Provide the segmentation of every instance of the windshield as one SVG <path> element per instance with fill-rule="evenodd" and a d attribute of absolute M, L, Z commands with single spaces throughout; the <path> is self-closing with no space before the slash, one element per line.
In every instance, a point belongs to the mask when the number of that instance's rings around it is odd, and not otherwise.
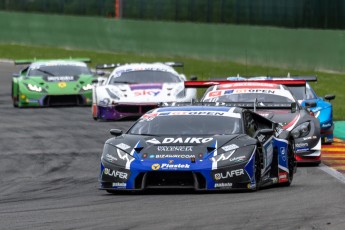
<path fill-rule="evenodd" d="M 297 100 L 314 99 L 316 98 L 316 96 L 313 92 L 311 88 L 307 87 L 295 86 L 288 86 L 289 89 L 294 96 Z"/>
<path fill-rule="evenodd" d="M 140 71 L 134 71 L 124 72 L 119 76 L 113 76 L 110 81 L 109 84 L 127 83 L 127 84 L 148 83 L 174 83 L 181 82 L 180 78 L 174 74 L 169 72 L 164 71 L 152 70 L 142 70 Z"/>
<path fill-rule="evenodd" d="M 256 98 L 258 102 L 271 102 L 288 103 L 295 102 L 290 99 L 286 97 L 277 95 L 266 94 L 260 93 L 246 93 L 240 94 L 225 94 L 220 96 L 214 97 L 209 97 L 202 101 L 209 102 L 254 102 Z"/>
<path fill-rule="evenodd" d="M 173 116 L 158 116 L 153 119 L 140 119 L 128 132 L 129 134 L 148 135 L 217 135 L 215 134 L 224 135 L 235 134 L 242 133 L 242 129 L 240 119 L 232 117 L 224 116 L 214 116 L 198 115 L 194 116 L 190 115 L 177 115 Z"/>
<path fill-rule="evenodd" d="M 35 69 L 31 69 L 28 74 L 28 76 L 44 76 L 42 77 L 51 76 L 75 76 L 84 74 L 86 75 L 90 75 L 92 74 L 88 67 L 84 66 L 64 65 L 58 65 L 54 66 L 42 66 L 39 68 Z"/>

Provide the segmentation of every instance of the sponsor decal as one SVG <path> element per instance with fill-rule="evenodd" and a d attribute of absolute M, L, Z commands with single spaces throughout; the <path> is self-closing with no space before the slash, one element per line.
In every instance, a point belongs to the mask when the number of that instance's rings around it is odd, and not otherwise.
<path fill-rule="evenodd" d="M 275 90 L 260 89 L 249 89 L 248 92 L 251 93 L 262 93 L 271 94 L 275 94 Z"/>
<path fill-rule="evenodd" d="M 309 140 L 316 139 L 318 137 L 314 136 L 309 136 L 311 137 L 306 137 L 302 139 L 306 141 L 307 140 Z"/>
<path fill-rule="evenodd" d="M 176 170 L 177 169 L 189 169 L 190 167 L 190 165 L 188 164 L 168 164 L 165 163 L 161 164 L 161 169 L 164 170 L 168 169 L 168 170 L 172 169 Z"/>
<path fill-rule="evenodd" d="M 322 124 L 321 127 L 323 128 L 327 128 L 332 126 L 332 124 L 330 123 L 325 123 L 327 124 Z"/>
<path fill-rule="evenodd" d="M 136 90 L 132 92 L 135 94 L 133 95 L 137 97 L 142 96 L 152 96 L 154 97 L 158 95 L 161 91 L 159 90 Z"/>
<path fill-rule="evenodd" d="M 225 173 L 217 173 L 214 175 L 214 179 L 217 180 L 231 178 L 237 176 L 235 177 L 239 176 L 244 175 L 244 170 L 242 169 L 238 169 L 236 170 L 228 171 Z"/>
<path fill-rule="evenodd" d="M 235 91 L 233 90 L 225 90 L 224 93 L 226 95 L 231 94 Z"/>
<path fill-rule="evenodd" d="M 106 158 L 109 162 L 113 162 L 119 160 L 117 158 L 109 154 L 106 154 L 105 158 L 106 156 Z"/>
<path fill-rule="evenodd" d="M 174 111 L 172 112 L 162 112 L 157 115 L 159 116 L 176 115 L 205 115 L 222 116 L 229 116 L 234 115 L 228 112 L 210 111 Z"/>
<path fill-rule="evenodd" d="M 104 170 L 104 174 L 110 176 L 117 178 L 124 179 L 128 179 L 128 174 L 124 172 L 113 170 L 106 168 Z"/>
<path fill-rule="evenodd" d="M 157 116 L 159 115 L 156 113 L 151 113 L 149 114 L 144 114 L 142 117 L 142 119 L 146 119 L 144 120 L 151 121 L 152 120 Z"/>
<path fill-rule="evenodd" d="M 112 183 L 112 187 L 126 187 L 126 183 L 114 182 L 116 183 Z"/>
<path fill-rule="evenodd" d="M 229 144 L 231 145 L 224 146 L 221 148 L 225 151 L 230 151 L 238 148 L 240 147 L 235 144 Z"/>
<path fill-rule="evenodd" d="M 283 147 L 281 147 L 280 150 L 282 157 L 282 158 L 285 162 L 286 158 L 286 149 Z"/>
<path fill-rule="evenodd" d="M 158 140 L 154 138 L 150 140 L 146 140 L 147 143 L 156 144 L 160 144 L 162 143 Z"/>
<path fill-rule="evenodd" d="M 63 88 L 64 88 L 68 85 L 67 84 L 66 82 L 59 82 L 58 85 L 58 87 Z"/>
<path fill-rule="evenodd" d="M 194 143 L 198 144 L 202 143 L 206 143 L 214 139 L 211 136 L 210 138 L 190 137 L 184 138 L 180 137 L 178 138 L 165 138 L 162 142 L 162 144 L 175 143 Z"/>
<path fill-rule="evenodd" d="M 186 152 L 193 151 L 193 146 L 158 146 L 157 149 L 159 151 L 182 151 Z"/>
<path fill-rule="evenodd" d="M 309 151 L 309 148 L 303 148 L 299 149 L 296 149 L 296 153 L 306 152 Z"/>
<path fill-rule="evenodd" d="M 230 162 L 239 162 L 244 161 L 246 157 L 244 156 L 240 156 L 236 157 L 229 159 Z"/>
<path fill-rule="evenodd" d="M 159 170 L 160 168 L 160 164 L 154 164 L 151 166 L 152 170 Z"/>
<path fill-rule="evenodd" d="M 72 81 L 74 81 L 74 76 L 48 76 L 47 79 L 47 81 L 52 82 L 59 82 L 60 80 L 61 84 L 63 82 L 66 84 L 65 82 Z"/>
<path fill-rule="evenodd" d="M 185 159 L 196 158 L 196 156 L 192 154 L 188 155 L 189 154 L 161 154 L 153 155 L 154 154 L 150 155 L 150 158 L 162 159 L 169 158 L 174 158 Z"/>
<path fill-rule="evenodd" d="M 211 91 L 208 95 L 208 97 L 218 97 L 222 95 L 222 91 Z"/>
<path fill-rule="evenodd" d="M 308 143 L 296 143 L 295 146 L 297 148 L 304 148 L 308 147 Z"/>
<path fill-rule="evenodd" d="M 115 146 L 121 149 L 126 150 L 130 148 L 130 146 L 126 144 L 122 143 L 119 144 Z"/>
<path fill-rule="evenodd" d="M 232 183 L 215 183 L 214 187 L 217 188 L 231 188 L 232 187 Z"/>

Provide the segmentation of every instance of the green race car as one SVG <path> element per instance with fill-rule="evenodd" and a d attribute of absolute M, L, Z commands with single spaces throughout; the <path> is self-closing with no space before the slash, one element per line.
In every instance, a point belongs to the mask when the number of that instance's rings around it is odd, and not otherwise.
<path fill-rule="evenodd" d="M 96 78 L 88 67 L 85 62 L 90 62 L 90 59 L 67 59 L 65 60 L 19 60 L 15 61 L 15 65 L 28 65 L 17 74 L 14 74 L 12 82 L 12 98 L 14 107 L 40 107 L 55 106 L 78 105 L 92 105 L 92 80 Z"/>

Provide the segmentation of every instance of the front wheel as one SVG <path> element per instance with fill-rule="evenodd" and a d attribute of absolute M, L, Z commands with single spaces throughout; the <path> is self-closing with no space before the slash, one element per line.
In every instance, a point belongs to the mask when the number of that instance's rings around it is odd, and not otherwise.
<path fill-rule="evenodd" d="M 255 180 L 255 188 L 254 186 L 253 191 L 255 191 L 259 190 L 261 183 L 261 170 L 263 165 L 262 160 L 262 158 L 260 152 L 257 150 L 256 149 L 255 158 L 254 172 Z"/>
<path fill-rule="evenodd" d="M 292 147 L 291 143 L 288 147 L 288 167 L 289 171 L 288 176 L 288 181 L 281 184 L 283 186 L 290 186 L 292 182 L 294 175 L 295 171 L 296 173 L 296 169 L 297 163 L 295 158 L 294 149 Z"/>
<path fill-rule="evenodd" d="M 12 87 L 11 91 L 12 89 L 11 93 L 13 104 L 14 107 L 18 107 L 19 101 L 19 93 L 17 89 L 17 94 L 15 97 L 14 92 L 14 84 L 12 81 Z"/>

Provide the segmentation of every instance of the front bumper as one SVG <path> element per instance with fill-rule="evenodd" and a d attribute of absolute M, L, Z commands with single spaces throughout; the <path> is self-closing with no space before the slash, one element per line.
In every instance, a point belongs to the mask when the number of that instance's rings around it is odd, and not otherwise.
<path fill-rule="evenodd" d="M 80 94 L 67 94 L 61 95 L 39 94 L 21 94 L 19 100 L 19 106 L 22 107 L 40 107 L 61 106 L 87 106 L 92 104 L 92 97 L 91 93 L 84 93 Z"/>
<path fill-rule="evenodd" d="M 193 164 L 185 160 L 174 163 L 174 165 L 181 165 L 182 168 L 178 169 L 164 169 L 164 165 L 169 165 L 168 161 L 143 162 L 136 164 L 133 163 L 130 170 L 124 168 L 107 162 L 103 160 L 101 162 L 101 170 L 99 179 L 100 185 L 99 189 L 112 191 L 117 190 L 127 190 L 140 191 L 148 189 L 170 189 L 174 188 L 181 189 L 193 189 L 196 191 L 204 191 L 209 190 L 214 191 L 221 190 L 252 189 L 256 186 L 251 176 L 252 172 L 247 172 L 253 170 L 246 170 L 245 167 L 254 167 L 252 166 L 247 166 L 248 162 L 235 165 L 220 169 L 212 170 L 212 166 L 211 161 L 207 160 L 201 161 Z M 155 164 L 159 169 L 153 170 Z"/>
<path fill-rule="evenodd" d="M 100 106 L 98 105 L 92 109 L 97 111 L 93 111 L 94 116 L 99 119 L 106 120 L 117 120 L 128 117 L 139 117 L 143 115 L 145 113 L 150 110 L 158 107 L 157 103 L 118 103 L 120 104 L 109 106 Z"/>

